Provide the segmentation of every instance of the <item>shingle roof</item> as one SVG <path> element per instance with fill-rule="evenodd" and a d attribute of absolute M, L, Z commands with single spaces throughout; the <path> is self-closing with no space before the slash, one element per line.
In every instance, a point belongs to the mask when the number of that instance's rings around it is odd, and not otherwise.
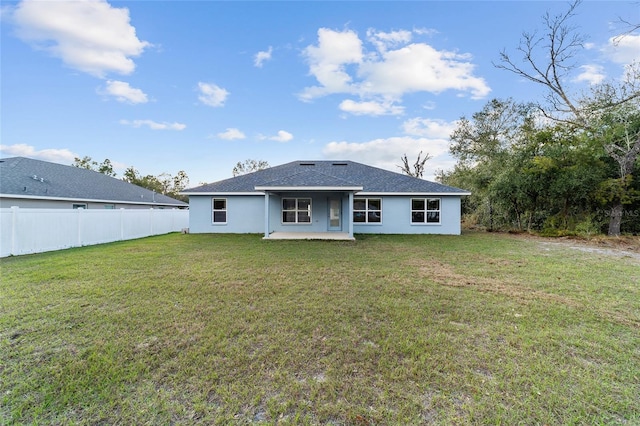
<path fill-rule="evenodd" d="M 90 170 L 22 157 L 0 158 L 0 195 L 5 196 L 28 197 L 39 197 L 51 199 L 61 198 L 86 201 L 97 200 L 116 203 L 141 204 L 178 207 L 187 207 L 186 203 L 107 175 Z"/>
<path fill-rule="evenodd" d="M 405 175 L 350 161 L 295 161 L 281 165 L 186 190 L 182 192 L 191 195 L 214 193 L 222 193 L 239 192 L 243 193 L 256 192 L 256 187 L 267 187 L 271 188 L 282 187 L 296 187 L 302 189 L 306 187 L 322 187 L 345 188 L 362 187 L 362 192 L 369 193 L 419 193 L 434 194 L 441 193 L 466 195 L 468 191 Z"/>

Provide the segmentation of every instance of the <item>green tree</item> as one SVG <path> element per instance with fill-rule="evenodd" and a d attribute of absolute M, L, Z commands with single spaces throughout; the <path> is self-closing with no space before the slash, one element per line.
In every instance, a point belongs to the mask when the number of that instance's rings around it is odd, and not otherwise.
<path fill-rule="evenodd" d="M 534 118 L 531 105 L 516 102 L 511 99 L 504 100 L 494 99 L 487 103 L 481 111 L 476 113 L 469 119 L 462 117 L 451 136 L 450 152 L 459 161 L 452 173 L 442 174 L 440 178 L 444 183 L 469 189 L 472 193 L 464 205 L 465 213 L 471 214 L 472 220 L 492 230 L 496 227 L 511 227 L 513 220 L 521 226 L 521 196 L 512 192 L 516 187 L 495 184 L 498 178 L 507 179 L 508 171 L 518 168 L 517 158 L 512 154 L 520 147 L 527 146 L 528 137 L 534 130 Z"/>
<path fill-rule="evenodd" d="M 162 173 L 158 176 L 148 175 L 143 176 L 132 166 L 127 168 L 123 174 L 123 180 L 128 182 L 171 197 L 188 203 L 188 197 L 179 193 L 189 185 L 189 179 L 185 171 L 179 171 L 175 177 L 167 173 Z"/>
<path fill-rule="evenodd" d="M 246 174 L 265 169 L 270 167 L 268 161 L 248 159 L 242 162 L 238 162 L 234 168 L 233 167 L 232 173 L 234 177 L 241 175 Z"/>
<path fill-rule="evenodd" d="M 113 169 L 112 163 L 109 159 L 105 159 L 102 163 L 98 163 L 88 156 L 85 156 L 81 158 L 75 157 L 72 166 L 86 169 L 96 171 L 103 174 L 114 177 L 117 176 Z"/>
<path fill-rule="evenodd" d="M 458 161 L 453 171 L 441 174 L 440 179 L 445 183 L 470 189 L 472 194 L 463 205 L 465 216 L 472 223 L 477 223 L 489 229 L 545 230 L 549 232 L 573 231 L 579 223 L 591 220 L 597 207 L 596 192 L 601 181 L 607 178 L 608 165 L 602 159 L 603 151 L 585 132 L 565 123 L 542 127 L 535 123 L 536 111 L 532 104 L 519 104 L 511 100 L 503 101 L 494 99 L 470 119 L 463 118 L 451 137 L 450 151 Z"/>
<path fill-rule="evenodd" d="M 547 88 L 546 102 L 538 104 L 538 108 L 544 116 L 557 122 L 569 124 L 595 137 L 608 133 L 608 117 L 622 108 L 628 106 L 637 111 L 640 94 L 639 67 L 637 63 L 627 68 L 626 78 L 622 81 L 614 82 L 607 82 L 594 86 L 590 94 L 586 96 L 573 94 L 568 90 L 567 81 L 571 81 L 570 74 L 577 66 L 574 60 L 583 47 L 585 39 L 570 23 L 581 1 L 575 0 L 565 12 L 554 17 L 548 13 L 543 16 L 544 33 L 540 35 L 536 32 L 524 32 L 517 49 L 523 60 L 515 60 L 505 51 L 500 52 L 500 62 L 495 66 Z M 640 132 L 627 132 L 631 134 L 626 144 L 619 139 L 609 140 L 605 137 L 600 137 L 599 141 L 607 155 L 618 164 L 620 173 L 614 178 L 620 179 L 620 184 L 627 181 L 626 174 L 635 168 L 640 150 Z M 630 199 L 631 193 L 621 197 L 611 197 L 612 213 L 608 230 L 609 235 L 620 235 L 621 230 L 617 212 L 623 212 L 623 200 Z"/>
<path fill-rule="evenodd" d="M 609 235 L 618 235 L 623 221 L 625 207 L 635 211 L 632 207 L 640 202 L 640 180 L 638 176 L 640 149 L 640 108 L 635 108 L 630 102 L 608 111 L 600 117 L 600 124 L 596 137 L 604 142 L 604 148 L 609 157 L 615 161 L 615 172 L 612 177 L 602 182 L 597 193 L 597 197 L 604 205 L 611 206 L 608 213 L 610 219 L 609 226 Z M 632 220 L 636 215 L 631 215 Z"/>

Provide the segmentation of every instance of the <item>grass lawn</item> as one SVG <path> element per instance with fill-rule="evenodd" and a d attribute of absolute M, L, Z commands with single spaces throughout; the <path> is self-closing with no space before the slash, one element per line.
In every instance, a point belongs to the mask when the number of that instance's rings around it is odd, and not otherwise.
<path fill-rule="evenodd" d="M 327 424 L 331 425 L 504 424 L 640 424 L 640 262 L 637 258 L 591 253 L 513 236 L 472 232 L 457 236 L 358 236 L 357 242 L 299 241 L 262 241 L 259 235 L 170 235 L 0 260 L 0 424 Z"/>

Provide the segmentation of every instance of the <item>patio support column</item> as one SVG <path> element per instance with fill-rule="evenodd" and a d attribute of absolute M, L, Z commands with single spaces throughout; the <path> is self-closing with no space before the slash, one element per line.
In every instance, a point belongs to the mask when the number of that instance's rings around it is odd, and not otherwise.
<path fill-rule="evenodd" d="M 351 190 L 348 194 L 348 203 L 347 212 L 348 216 L 347 220 L 348 224 L 348 228 L 349 238 L 353 238 L 353 204 L 354 194 Z"/>
<path fill-rule="evenodd" d="M 268 191 L 265 191 L 265 215 L 264 213 L 265 219 L 265 227 L 264 234 L 265 232 L 264 238 L 268 238 L 269 236 L 270 213 L 269 202 L 270 199 Z"/>

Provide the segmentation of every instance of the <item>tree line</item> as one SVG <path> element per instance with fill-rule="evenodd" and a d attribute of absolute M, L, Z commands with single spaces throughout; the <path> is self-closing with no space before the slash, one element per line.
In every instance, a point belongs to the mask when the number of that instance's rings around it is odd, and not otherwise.
<path fill-rule="evenodd" d="M 610 235 L 625 233 L 640 234 L 640 66 L 637 62 L 626 68 L 625 79 L 603 82 L 592 86 L 588 93 L 572 94 L 566 86 L 576 55 L 585 40 L 569 23 L 581 1 L 574 1 L 566 12 L 557 16 L 543 15 L 544 33 L 539 37 L 536 32 L 524 33 L 517 49 L 521 58 L 515 59 L 504 50 L 500 55 L 500 61 L 495 66 L 545 88 L 548 94 L 543 102 L 517 102 L 512 99 L 493 99 L 470 118 L 462 117 L 451 137 L 450 153 L 458 160 L 453 170 L 439 172 L 438 180 L 446 184 L 471 190 L 472 194 L 463 203 L 466 222 L 492 230 L 516 230 L 539 231 L 548 235 L 585 234 L 606 233 Z"/>
<path fill-rule="evenodd" d="M 189 178 L 185 171 L 180 171 L 174 176 L 168 173 L 162 173 L 156 176 L 152 175 L 143 175 L 131 165 L 124 171 L 122 180 L 173 198 L 181 201 L 188 202 L 188 197 L 179 193 L 189 186 Z M 116 177 L 117 175 L 110 160 L 106 158 L 103 162 L 99 163 L 88 156 L 84 156 L 83 158 L 75 157 L 72 165 L 76 167 L 92 170 L 105 174 L 112 177 Z"/>

